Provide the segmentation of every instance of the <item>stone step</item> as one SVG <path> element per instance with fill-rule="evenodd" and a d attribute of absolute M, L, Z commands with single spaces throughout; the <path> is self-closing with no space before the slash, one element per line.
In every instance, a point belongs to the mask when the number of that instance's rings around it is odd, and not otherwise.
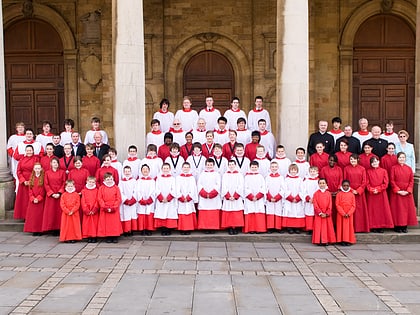
<path fill-rule="evenodd" d="M 207 242 L 263 242 L 302 243 L 311 243 L 311 237 L 305 233 L 299 234 L 285 234 L 274 233 L 270 234 L 266 233 L 260 234 L 248 234 L 228 235 L 226 231 L 219 231 L 214 234 L 206 234 L 200 231 L 195 231 L 188 235 L 180 235 L 179 231 L 175 231 L 169 236 L 161 236 L 159 232 L 155 231 L 152 236 L 142 236 L 136 233 L 131 237 L 126 238 L 131 238 L 137 241 L 184 241 Z M 386 230 L 384 234 L 372 233 L 356 233 L 357 243 L 366 244 L 391 244 L 420 243 L 420 228 L 409 228 L 408 233 L 397 233 L 391 230 Z M 0 220 L 0 231 L 19 232 L 23 232 L 23 221 L 15 220 Z M 125 238 L 123 235 L 121 239 Z"/>

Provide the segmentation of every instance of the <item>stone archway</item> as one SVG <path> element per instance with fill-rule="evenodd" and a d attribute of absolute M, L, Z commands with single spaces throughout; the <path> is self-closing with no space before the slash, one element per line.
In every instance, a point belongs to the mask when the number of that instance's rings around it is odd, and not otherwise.
<path fill-rule="evenodd" d="M 60 36 L 63 47 L 64 71 L 64 100 L 65 116 L 77 118 L 75 122 L 79 127 L 80 123 L 78 101 L 77 61 L 77 55 L 76 42 L 72 30 L 63 17 L 54 10 L 47 6 L 33 2 L 33 10 L 32 17 L 46 22 L 52 26 Z M 25 18 L 22 12 L 22 4 L 17 4 L 3 8 L 3 25 L 4 29 L 16 22 Z"/>
<path fill-rule="evenodd" d="M 339 59 L 340 65 L 339 78 L 340 82 L 339 89 L 340 115 L 344 121 L 352 121 L 352 103 L 353 97 L 352 93 L 353 67 L 353 42 L 356 34 L 360 26 L 368 19 L 373 16 L 384 13 L 381 0 L 374 0 L 363 4 L 354 10 L 351 15 L 347 18 L 342 30 L 339 42 Z M 416 7 L 412 4 L 406 1 L 395 1 L 395 2 L 389 12 L 386 12 L 400 17 L 408 23 L 412 29 L 415 29 L 416 21 Z M 414 112 L 418 112 L 416 108 Z"/>
<path fill-rule="evenodd" d="M 252 70 L 249 56 L 246 55 L 244 49 L 232 40 L 224 35 L 213 33 L 202 33 L 190 37 L 183 41 L 175 50 L 169 60 L 166 70 L 167 84 L 165 87 L 165 94 L 174 104 L 178 104 L 179 109 L 183 94 L 183 77 L 184 69 L 189 60 L 195 55 L 203 51 L 211 50 L 221 54 L 228 59 L 233 68 L 234 75 L 235 89 L 237 96 L 241 99 L 241 103 L 245 106 L 244 110 L 247 111 L 253 103 L 252 99 L 251 78 Z"/>

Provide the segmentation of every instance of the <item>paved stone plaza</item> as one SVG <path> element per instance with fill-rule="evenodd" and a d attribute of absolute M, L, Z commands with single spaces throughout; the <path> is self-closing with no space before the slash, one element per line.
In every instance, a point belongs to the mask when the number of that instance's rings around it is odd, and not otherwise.
<path fill-rule="evenodd" d="M 0 232 L 0 314 L 206 314 L 265 314 L 420 314 L 420 244 L 357 244 L 352 247 L 331 246 L 320 247 L 305 243 L 199 241 L 161 240 L 155 237 L 145 241 L 138 236 L 133 239 L 121 238 L 118 244 L 59 243 L 56 237 L 49 236 L 35 237 L 19 232 Z"/>

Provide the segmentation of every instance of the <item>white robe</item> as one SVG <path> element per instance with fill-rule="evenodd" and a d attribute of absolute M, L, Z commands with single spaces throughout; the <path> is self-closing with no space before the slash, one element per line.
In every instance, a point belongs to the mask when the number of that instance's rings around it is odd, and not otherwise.
<path fill-rule="evenodd" d="M 164 142 L 164 133 L 162 132 L 158 134 L 155 134 L 151 132 L 148 132 L 146 136 L 146 147 L 150 144 L 154 144 L 158 147 L 162 145 Z"/>
<path fill-rule="evenodd" d="M 236 130 L 237 126 L 237 119 L 242 117 L 243 118 L 244 118 L 246 122 L 247 118 L 247 117 L 244 111 L 243 110 L 235 111 L 231 110 L 233 109 L 227 109 L 223 115 L 227 120 L 226 128 L 232 130 Z"/>
<path fill-rule="evenodd" d="M 229 142 L 229 133 L 228 129 L 225 129 L 224 132 L 218 131 L 215 128 L 214 135 L 214 143 L 217 143 L 222 145 L 222 147 L 225 143 Z"/>
<path fill-rule="evenodd" d="M 279 167 L 278 171 L 284 178 L 288 173 L 288 169 L 291 163 L 290 159 L 286 157 L 282 158 L 275 158 L 270 162 L 277 162 L 277 163 Z"/>
<path fill-rule="evenodd" d="M 206 122 L 206 125 L 209 130 L 212 130 L 216 128 L 217 126 L 217 121 L 221 116 L 221 114 L 219 110 L 215 108 L 214 107 L 212 111 L 207 111 L 206 109 L 202 109 L 199 114 L 199 118 L 203 118 Z"/>
<path fill-rule="evenodd" d="M 158 119 L 160 123 L 160 128 L 163 133 L 165 133 L 169 131 L 169 130 L 172 125 L 174 119 L 174 115 L 173 113 L 168 111 L 164 113 L 159 111 L 158 111 L 154 113 L 153 118 L 154 119 Z"/>
<path fill-rule="evenodd" d="M 261 134 L 261 138 L 259 143 L 265 147 L 265 150 L 268 154 L 271 160 L 274 156 L 275 158 L 276 145 L 276 141 L 274 135 L 270 132 L 265 133 L 267 134 Z"/>
<path fill-rule="evenodd" d="M 228 160 L 224 157 L 222 155 L 221 159 L 216 159 L 214 156 L 213 158 L 215 161 L 215 170 L 222 176 L 227 171 L 228 167 Z M 217 164 L 220 163 L 220 166 Z"/>
<path fill-rule="evenodd" d="M 182 166 L 184 162 L 185 162 L 183 157 L 180 155 L 178 155 L 178 156 L 174 158 L 170 156 L 165 159 L 165 163 L 167 163 L 170 165 L 171 169 L 171 175 L 175 177 L 181 174 L 182 172 Z"/>
<path fill-rule="evenodd" d="M 136 179 L 132 178 L 128 180 L 120 180 L 118 186 L 120 190 L 121 194 L 121 198 L 122 202 L 120 206 L 120 221 L 129 221 L 137 219 L 137 205 L 138 205 L 136 197 L 136 186 L 137 184 Z M 132 205 L 125 205 L 124 202 L 131 199 L 133 196 L 137 202 Z"/>
<path fill-rule="evenodd" d="M 235 140 L 239 143 L 242 143 L 244 146 L 249 143 L 251 142 L 251 131 L 248 129 L 246 129 L 242 131 L 236 130 L 237 134 L 237 139 Z"/>
<path fill-rule="evenodd" d="M 294 178 L 286 176 L 285 181 L 284 179 L 285 184 L 284 201 L 283 216 L 293 218 L 304 218 L 305 216 L 303 201 L 304 197 L 303 186 L 303 178 L 299 177 Z M 302 201 L 295 203 L 293 203 L 285 199 L 290 195 L 294 196 L 299 195 Z"/>
<path fill-rule="evenodd" d="M 161 193 L 165 199 L 170 193 L 174 198 L 169 202 L 163 203 L 156 200 L 156 204 L 155 209 L 154 218 L 161 219 L 178 219 L 177 208 L 176 190 L 175 179 L 173 176 L 166 177 L 158 176 L 156 180 L 156 196 L 159 196 Z"/>
<path fill-rule="evenodd" d="M 196 125 L 198 119 L 198 115 L 197 111 L 193 110 L 187 112 L 183 110 L 178 110 L 175 115 L 175 119 L 179 119 L 182 123 L 182 129 L 186 131 L 190 131 L 194 129 Z"/>
<path fill-rule="evenodd" d="M 236 161 L 237 167 L 237 169 L 241 172 L 244 177 L 249 170 L 250 160 L 246 157 L 245 156 L 241 158 L 237 157 L 232 157 L 232 159 Z"/>
<path fill-rule="evenodd" d="M 319 189 L 318 182 L 318 178 L 314 179 L 307 177 L 303 182 L 303 195 L 302 199 L 304 200 L 304 211 L 306 216 L 313 216 L 314 214 L 314 210 L 313 203 L 311 202 L 306 202 L 306 197 L 308 196 L 312 199 L 315 192 Z"/>
<path fill-rule="evenodd" d="M 257 158 L 253 161 L 257 161 L 259 164 L 259 173 L 265 178 L 270 172 L 270 160 L 269 160 L 266 158 L 261 159 Z"/>
<path fill-rule="evenodd" d="M 206 141 L 206 131 L 202 131 L 194 130 L 192 131 L 193 135 L 193 142 L 198 142 L 202 144 L 204 144 Z"/>
<path fill-rule="evenodd" d="M 186 143 L 185 135 L 186 133 L 185 131 L 181 131 L 179 132 L 171 132 L 171 133 L 173 136 L 173 143 L 178 143 L 180 147 Z"/>
<path fill-rule="evenodd" d="M 178 202 L 178 214 L 187 215 L 196 212 L 195 205 L 198 201 L 197 185 L 194 176 L 182 176 L 180 175 L 176 177 L 176 198 L 180 198 L 181 196 L 185 197 L 189 195 L 192 199 L 191 201 L 187 202 Z"/>
<path fill-rule="evenodd" d="M 95 144 L 94 135 L 97 131 L 93 130 L 88 130 L 86 133 L 85 137 L 84 142 L 85 145 L 89 143 Z M 99 130 L 102 136 L 102 143 L 107 144 L 109 144 L 107 133 L 103 130 Z"/>
<path fill-rule="evenodd" d="M 146 164 L 149 166 L 150 170 L 150 177 L 152 177 L 154 179 L 160 174 L 163 162 L 161 158 L 158 157 L 154 158 L 148 158 L 146 157 L 141 160 L 141 165 Z"/>
<path fill-rule="evenodd" d="M 137 180 L 136 189 L 136 198 L 138 202 L 142 199 L 146 200 L 150 198 L 151 197 L 153 201 L 153 203 L 149 205 L 141 205 L 138 203 L 137 209 L 137 213 L 140 214 L 145 215 L 149 215 L 154 212 L 155 207 L 156 191 L 156 185 L 155 180 L 152 179 L 148 180 L 140 178 Z"/>
<path fill-rule="evenodd" d="M 199 200 L 198 207 L 199 210 L 220 210 L 222 205 L 220 191 L 221 193 L 221 178 L 220 174 L 216 171 L 209 172 L 205 171 L 200 174 L 197 184 L 197 190 L 199 194 L 202 188 L 207 192 L 211 192 L 214 188 L 218 193 L 218 194 L 215 198 L 209 199 L 199 196 Z"/>
<path fill-rule="evenodd" d="M 266 188 L 267 194 L 270 193 L 272 197 L 276 197 L 279 193 L 282 199 L 276 202 L 266 201 L 266 214 L 271 215 L 282 216 L 283 212 L 284 192 L 285 189 L 284 178 L 283 176 L 274 177 L 269 175 L 265 179 Z"/>
<path fill-rule="evenodd" d="M 123 162 L 123 170 L 125 166 L 130 166 L 132 174 L 132 176 L 134 179 L 138 179 L 141 174 L 141 160 L 137 158 L 137 159 L 131 161 L 129 160 L 128 159 Z"/>
<path fill-rule="evenodd" d="M 38 142 L 40 142 L 44 149 L 45 151 L 47 143 L 52 143 L 52 134 L 48 136 L 47 136 L 43 134 L 38 134 L 35 140 Z"/>
<path fill-rule="evenodd" d="M 197 183 L 200 174 L 201 174 L 204 169 L 205 165 L 206 158 L 202 155 L 198 156 L 190 155 L 189 157 L 188 155 L 186 162 L 190 163 L 191 171 Z"/>
<path fill-rule="evenodd" d="M 242 173 L 238 172 L 234 173 L 226 172 L 222 178 L 222 189 L 221 194 L 223 199 L 222 210 L 225 211 L 237 211 L 244 210 L 244 205 L 243 201 L 244 193 L 244 179 Z M 225 196 L 228 192 L 232 197 L 236 193 L 240 195 L 240 198 L 237 200 L 230 200 L 225 198 Z"/>
<path fill-rule="evenodd" d="M 257 213 L 265 213 L 265 198 L 266 190 L 264 177 L 260 173 L 256 174 L 249 174 L 245 175 L 244 182 L 244 214 Z M 256 195 L 261 192 L 265 196 L 257 201 L 251 201 L 246 197 L 250 194 Z"/>
<path fill-rule="evenodd" d="M 260 111 L 251 110 L 248 114 L 248 119 L 247 126 L 250 131 L 258 130 L 258 121 L 263 118 L 266 122 L 266 129 L 271 132 L 271 121 L 269 113 L 266 109 L 264 109 Z"/>

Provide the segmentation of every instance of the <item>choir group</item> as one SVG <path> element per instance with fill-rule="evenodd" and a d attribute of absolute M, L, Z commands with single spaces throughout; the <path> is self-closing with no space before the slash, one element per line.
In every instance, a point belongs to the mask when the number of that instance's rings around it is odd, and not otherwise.
<path fill-rule="evenodd" d="M 52 135 L 50 122 L 44 121 L 42 133 L 35 138 L 33 130 L 25 128 L 23 123 L 16 123 L 16 134 L 10 137 L 7 145 L 11 170 L 16 179 L 16 195 L 14 219 L 25 219 L 24 231 L 39 235 L 46 233 L 60 234 L 60 241 L 73 242 L 83 239 L 95 243 L 98 237 L 105 238 L 106 242 L 117 242 L 120 235 L 129 236 L 138 231 L 143 235 L 150 235 L 157 229 L 164 235 L 170 235 L 175 229 L 185 236 L 198 229 L 210 234 L 218 230 L 227 230 L 229 234 L 279 232 L 311 234 L 313 243 L 325 245 L 337 242 L 345 246 L 356 243 L 355 232 L 370 232 L 383 233 L 384 228 L 394 228 L 396 232 L 406 233 L 408 225 L 418 225 L 413 196 L 415 162 L 413 146 L 407 142 L 408 134 L 404 129 L 394 134 L 392 122 L 387 122 L 386 132 L 382 133 L 379 126 L 374 126 L 369 133 L 366 118 L 359 119 L 360 130 L 353 133 L 350 125 L 341 130 L 341 119 L 336 117 L 332 119 L 333 128 L 328 131 L 328 121 L 319 121 L 319 130 L 310 136 L 307 148 L 297 147 L 294 163 L 287 157 L 284 146 L 278 145 L 271 131 L 270 114 L 263 107 L 263 99 L 259 95 L 255 99 L 255 108 L 246 115 L 239 107 L 239 99 L 233 97 L 230 108 L 222 115 L 213 105 L 213 97 L 207 96 L 205 108 L 198 113 L 191 108 L 191 99 L 185 96 L 182 110 L 178 110 L 175 115 L 168 110 L 170 103 L 166 98 L 161 101 L 159 111 L 154 114 L 147 140 L 146 157 L 139 159 L 136 145 L 128 147 L 128 158 L 122 163 L 118 161 L 117 151 L 109 146 L 106 132 L 100 129 L 100 120 L 95 116 L 82 144 L 71 119 L 64 120 L 65 130 L 59 135 Z"/>

